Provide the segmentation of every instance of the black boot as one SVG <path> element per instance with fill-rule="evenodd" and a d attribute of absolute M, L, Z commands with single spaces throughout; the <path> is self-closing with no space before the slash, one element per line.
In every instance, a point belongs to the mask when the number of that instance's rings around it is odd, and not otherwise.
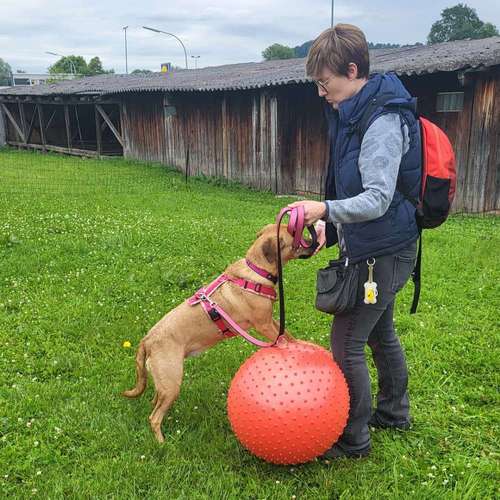
<path fill-rule="evenodd" d="M 374 412 L 368 423 L 368 426 L 378 429 L 394 429 L 398 430 L 405 431 L 410 429 L 410 422 L 394 423 L 388 424 L 382 421 L 376 412 Z"/>
<path fill-rule="evenodd" d="M 359 451 L 348 451 L 343 449 L 339 444 L 335 444 L 318 458 L 324 460 L 332 460 L 340 458 L 352 458 L 356 459 L 363 458 L 369 455 L 371 448 L 369 447 Z"/>

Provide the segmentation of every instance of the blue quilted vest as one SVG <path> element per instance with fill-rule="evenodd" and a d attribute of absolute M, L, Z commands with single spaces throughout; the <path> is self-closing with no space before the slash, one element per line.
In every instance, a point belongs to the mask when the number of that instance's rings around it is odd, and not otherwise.
<path fill-rule="evenodd" d="M 374 74 L 356 95 L 340 103 L 338 111 L 326 103 L 325 110 L 329 126 L 330 146 L 330 157 L 325 188 L 325 199 L 330 200 L 351 198 L 364 191 L 358 166 L 361 138 L 357 125 L 370 101 L 386 94 L 394 97 L 375 110 L 367 126 L 384 113 L 398 112 L 409 128 L 410 145 L 407 153 L 403 156 L 400 166 L 397 188 L 389 207 L 385 214 L 378 218 L 367 222 L 341 224 L 349 260 L 353 263 L 372 257 L 395 253 L 417 239 L 419 235 L 415 217 L 415 207 L 401 192 L 405 193 L 408 197 L 418 199 L 421 185 L 421 146 L 419 125 L 416 116 L 416 100 L 412 98 L 396 75 L 389 74 Z M 334 224 L 326 223 L 326 247 L 332 246 L 339 240 Z"/>

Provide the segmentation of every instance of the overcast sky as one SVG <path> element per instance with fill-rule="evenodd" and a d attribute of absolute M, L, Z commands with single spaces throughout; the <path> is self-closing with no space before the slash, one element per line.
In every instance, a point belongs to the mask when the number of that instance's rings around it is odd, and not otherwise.
<path fill-rule="evenodd" d="M 128 53 L 129 71 L 138 68 L 159 71 L 161 62 L 171 62 L 175 65 L 184 66 L 184 54 L 181 46 L 175 38 L 142 30 L 143 24 L 176 34 L 187 47 L 189 67 L 195 67 L 191 55 L 199 55 L 198 67 L 262 60 L 261 52 L 272 43 L 281 43 L 293 47 L 313 38 L 330 25 L 331 2 L 327 0 L 218 0 L 210 2 L 198 0 L 143 0 L 139 1 L 109 0 L 0 0 L 0 56 L 10 64 L 14 72 L 19 69 L 29 72 L 44 72 L 57 58 L 47 55 L 45 51 L 84 56 L 87 60 L 96 55 L 100 57 L 105 68 L 113 68 L 118 73 L 125 73 L 123 26 L 128 25 Z M 433 22 L 439 19 L 442 9 L 456 4 L 459 0 L 360 0 L 356 1 L 335 0 L 335 22 L 345 22 L 358 25 L 372 42 L 412 43 L 419 41 L 424 42 Z M 476 9 L 481 20 L 500 26 L 500 10 L 498 0 L 474 0 L 466 3 Z"/>

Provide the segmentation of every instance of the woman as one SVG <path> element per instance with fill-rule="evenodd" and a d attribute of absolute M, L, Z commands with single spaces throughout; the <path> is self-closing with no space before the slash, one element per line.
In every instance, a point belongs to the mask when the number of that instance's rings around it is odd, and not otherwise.
<path fill-rule="evenodd" d="M 339 441 L 322 458 L 363 457 L 371 451 L 369 426 L 389 428 L 407 429 L 410 423 L 407 387 L 408 377 L 405 356 L 394 330 L 393 317 L 395 298 L 410 276 L 415 264 L 418 233 L 412 199 L 418 199 L 420 184 L 420 134 L 415 112 L 415 102 L 394 74 L 375 74 L 369 77 L 369 54 L 365 36 L 359 28 L 344 23 L 322 32 L 310 49 L 306 66 L 307 73 L 317 84 L 319 96 L 324 98 L 330 137 L 330 157 L 326 182 L 324 202 L 306 200 L 293 203 L 289 207 L 304 205 L 306 224 L 315 224 L 321 249 L 338 243 L 342 257 L 347 257 L 349 265 L 360 263 L 357 303 L 352 310 L 334 317 L 331 334 L 331 347 L 334 358 L 344 372 L 350 391 L 350 412 L 347 425 Z M 364 351 L 366 343 L 370 346 L 377 369 L 379 389 L 376 409 L 372 415 L 370 381 Z M 364 285 L 368 278 L 368 263 L 373 265 L 373 281 L 377 283 L 376 303 L 364 303 Z M 358 127 L 369 105 L 372 111 L 364 135 Z"/>

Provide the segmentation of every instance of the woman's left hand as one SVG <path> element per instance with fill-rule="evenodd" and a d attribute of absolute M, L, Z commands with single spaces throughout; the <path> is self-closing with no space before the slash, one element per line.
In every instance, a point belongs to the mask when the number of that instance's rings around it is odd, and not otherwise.
<path fill-rule="evenodd" d="M 308 200 L 302 200 L 286 205 L 290 208 L 294 208 L 300 206 L 304 206 L 304 221 L 305 225 L 310 225 L 325 216 L 326 210 L 325 203 L 316 201 Z"/>

